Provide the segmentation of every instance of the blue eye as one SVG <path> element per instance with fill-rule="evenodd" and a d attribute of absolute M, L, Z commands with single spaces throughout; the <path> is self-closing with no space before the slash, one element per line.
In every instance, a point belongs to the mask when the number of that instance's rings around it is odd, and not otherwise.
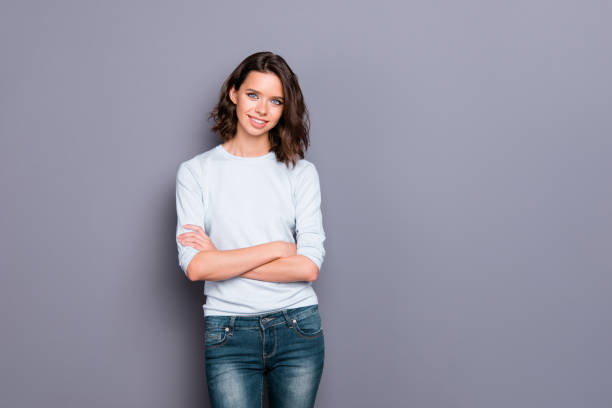
<path fill-rule="evenodd" d="M 273 100 L 274 104 L 281 105 L 282 103 L 280 100 L 276 99 Z"/>
<path fill-rule="evenodd" d="M 252 93 L 247 93 L 247 96 L 255 95 L 256 98 L 257 95 L 256 94 L 251 92 Z"/>

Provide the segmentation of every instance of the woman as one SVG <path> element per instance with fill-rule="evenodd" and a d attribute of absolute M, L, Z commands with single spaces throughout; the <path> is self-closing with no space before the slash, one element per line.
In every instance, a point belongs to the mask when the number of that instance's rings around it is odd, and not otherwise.
<path fill-rule="evenodd" d="M 223 85 L 218 103 L 209 116 L 216 122 L 212 129 L 225 142 L 180 164 L 176 177 L 177 243 L 179 264 L 190 281 L 205 281 L 205 351 L 208 388 L 213 407 L 262 407 L 265 376 L 268 380 L 268 397 L 271 407 L 313 407 L 324 365 L 324 339 L 317 297 L 311 285 L 317 278 L 325 254 L 319 179 L 316 167 L 303 156 L 309 144 L 309 118 L 297 77 L 282 57 L 270 52 L 260 52 L 247 57 L 229 76 Z"/>

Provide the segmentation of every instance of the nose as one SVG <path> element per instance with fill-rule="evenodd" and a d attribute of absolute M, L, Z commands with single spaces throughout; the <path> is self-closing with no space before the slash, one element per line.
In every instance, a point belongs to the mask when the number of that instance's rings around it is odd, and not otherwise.
<path fill-rule="evenodd" d="M 260 114 L 261 115 L 265 115 L 267 112 L 267 105 L 263 98 L 260 98 L 257 102 L 255 109 L 256 113 Z"/>

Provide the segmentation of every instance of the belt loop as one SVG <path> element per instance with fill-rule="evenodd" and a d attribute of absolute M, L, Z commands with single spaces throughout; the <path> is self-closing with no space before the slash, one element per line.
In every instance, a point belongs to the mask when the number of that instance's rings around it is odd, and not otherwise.
<path fill-rule="evenodd" d="M 282 311 L 285 319 L 290 328 L 293 328 L 293 321 L 289 316 L 287 310 L 288 309 L 283 309 Z"/>
<path fill-rule="evenodd" d="M 230 334 L 233 334 L 234 331 L 235 323 L 236 316 L 232 315 L 230 318 L 229 324 Z"/>

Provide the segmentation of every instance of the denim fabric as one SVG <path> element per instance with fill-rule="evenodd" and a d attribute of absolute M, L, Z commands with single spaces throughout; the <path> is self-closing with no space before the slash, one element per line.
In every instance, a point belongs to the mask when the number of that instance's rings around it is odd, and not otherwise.
<path fill-rule="evenodd" d="M 263 403 L 264 381 L 265 375 L 269 386 L 267 394 L 271 408 L 300 408 L 313 407 L 324 365 L 324 335 L 317 303 L 309 306 L 287 309 L 271 313 L 252 316 L 205 316 L 205 361 L 207 381 L 212 408 L 261 408 Z"/>

